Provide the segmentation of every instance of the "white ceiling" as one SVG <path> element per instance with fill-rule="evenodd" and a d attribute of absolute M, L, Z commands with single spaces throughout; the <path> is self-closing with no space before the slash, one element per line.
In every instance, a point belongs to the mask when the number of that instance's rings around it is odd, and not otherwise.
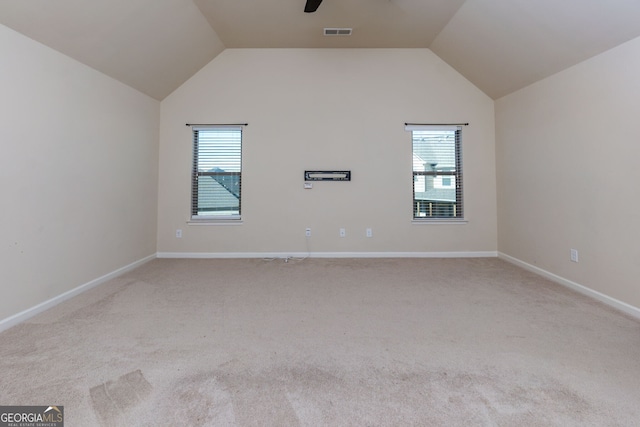
<path fill-rule="evenodd" d="M 120 0 L 97 1 L 77 0 L 1 0 L 0 5 L 0 23 L 109 75 L 159 100 L 165 97 L 226 48 L 429 48 L 491 97 L 496 99 L 640 35 L 640 0 L 324 0 L 316 13 L 303 13 L 305 0 Z M 349 37 L 323 37 L 323 27 L 353 27 L 353 35 Z"/>

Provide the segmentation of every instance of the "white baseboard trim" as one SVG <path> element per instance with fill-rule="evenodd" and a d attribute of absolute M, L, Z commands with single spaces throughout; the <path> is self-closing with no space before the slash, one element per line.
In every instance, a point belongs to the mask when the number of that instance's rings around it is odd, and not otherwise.
<path fill-rule="evenodd" d="M 48 309 L 53 307 L 77 295 L 125 273 L 138 267 L 156 258 L 156 254 L 153 254 L 132 263 L 77 287 L 14 315 L 0 321 L 0 332 L 4 331 L 37 315 Z"/>
<path fill-rule="evenodd" d="M 309 253 L 303 252 L 236 252 L 230 253 L 224 252 L 157 252 L 157 258 L 199 258 L 203 259 L 218 258 L 312 258 L 475 258 L 498 257 L 497 251 L 479 251 L 477 252 L 313 252 Z"/>
<path fill-rule="evenodd" d="M 530 271 L 571 289 L 577 292 L 602 302 L 607 305 L 625 313 L 635 318 L 640 319 L 640 308 L 631 305 L 577 283 L 530 264 L 501 252 L 497 252 L 499 258 Z"/>

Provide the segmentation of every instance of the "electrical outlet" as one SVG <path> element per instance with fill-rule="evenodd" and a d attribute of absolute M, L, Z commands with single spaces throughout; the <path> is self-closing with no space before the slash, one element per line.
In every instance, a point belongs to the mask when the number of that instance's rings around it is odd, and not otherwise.
<path fill-rule="evenodd" d="M 305 231 L 305 235 L 306 237 L 310 237 L 311 235 L 311 230 L 310 228 L 306 228 Z"/>
<path fill-rule="evenodd" d="M 182 230 L 180 229 L 176 229 L 175 236 L 177 238 L 182 238 Z"/>
<path fill-rule="evenodd" d="M 372 236 L 372 230 L 371 228 L 367 228 L 366 231 L 366 237 L 371 238 Z"/>
<path fill-rule="evenodd" d="M 340 237 L 344 238 L 346 236 L 346 232 L 345 228 L 341 228 L 340 227 L 339 232 Z"/>
<path fill-rule="evenodd" d="M 571 249 L 570 252 L 570 260 L 577 263 L 579 259 L 578 255 L 578 251 L 575 249 Z"/>

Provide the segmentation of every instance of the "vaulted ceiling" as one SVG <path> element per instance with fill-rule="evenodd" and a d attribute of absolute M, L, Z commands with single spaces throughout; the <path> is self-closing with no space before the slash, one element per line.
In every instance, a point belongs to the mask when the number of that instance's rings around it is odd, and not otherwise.
<path fill-rule="evenodd" d="M 123 82 L 159 100 L 163 99 L 226 48 L 429 48 L 492 98 L 496 99 L 627 41 L 640 36 L 640 0 L 324 0 L 315 13 L 303 13 L 305 0 L 118 0 L 98 1 L 76 0 L 1 0 L 0 5 L 0 23 Z M 346 27 L 354 29 L 351 36 L 323 36 L 324 27 Z"/>

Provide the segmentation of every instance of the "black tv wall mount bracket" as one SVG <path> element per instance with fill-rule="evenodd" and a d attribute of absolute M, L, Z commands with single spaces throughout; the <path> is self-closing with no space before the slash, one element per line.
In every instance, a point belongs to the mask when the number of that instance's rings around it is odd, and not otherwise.
<path fill-rule="evenodd" d="M 304 177 L 305 181 L 351 181 L 351 171 L 342 171 L 310 170 L 306 170 L 304 173 Z"/>

